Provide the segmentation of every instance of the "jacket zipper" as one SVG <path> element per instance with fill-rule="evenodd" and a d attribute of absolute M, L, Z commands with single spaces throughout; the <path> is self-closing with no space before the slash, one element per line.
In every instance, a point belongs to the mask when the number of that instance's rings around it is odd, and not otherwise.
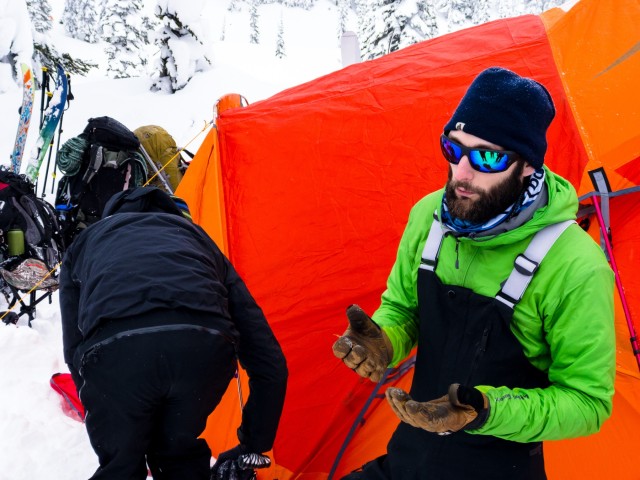
<path fill-rule="evenodd" d="M 485 351 L 488 342 L 488 338 L 490 331 L 490 325 L 487 325 L 484 329 L 482 335 L 479 345 L 474 355 L 474 358 L 472 364 L 472 368 L 467 379 L 466 385 L 470 385 L 474 373 Z"/>

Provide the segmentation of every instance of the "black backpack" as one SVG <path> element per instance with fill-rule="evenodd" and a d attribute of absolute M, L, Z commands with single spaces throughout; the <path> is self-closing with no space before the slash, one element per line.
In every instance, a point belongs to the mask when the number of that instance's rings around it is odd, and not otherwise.
<path fill-rule="evenodd" d="M 140 148 L 140 142 L 133 132 L 124 125 L 113 118 L 105 116 L 90 119 L 82 134 L 68 140 L 59 150 L 56 161 L 59 169 L 65 175 L 59 180 L 55 204 L 66 241 L 69 245 L 77 233 L 100 219 L 106 203 L 115 193 L 145 184 L 147 180 L 147 162 Z"/>
<path fill-rule="evenodd" d="M 0 166 L 0 267 L 4 270 L 9 271 L 24 259 L 36 259 L 42 261 L 48 270 L 54 269 L 62 259 L 64 248 L 64 242 L 55 210 L 49 203 L 35 194 L 35 187 L 25 176 L 16 174 Z M 19 239 L 21 253 L 17 254 L 16 246 L 9 244 Z"/>

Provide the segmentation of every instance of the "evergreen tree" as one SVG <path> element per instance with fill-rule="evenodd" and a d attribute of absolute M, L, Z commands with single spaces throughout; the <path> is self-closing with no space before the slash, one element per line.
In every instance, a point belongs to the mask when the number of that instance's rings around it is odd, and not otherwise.
<path fill-rule="evenodd" d="M 284 37 L 283 18 L 281 13 L 278 29 L 278 34 L 277 39 L 275 56 L 281 59 L 286 56 L 285 52 L 284 43 Z"/>
<path fill-rule="evenodd" d="M 142 0 L 107 0 L 106 4 L 104 21 L 102 37 L 109 45 L 105 49 L 108 59 L 108 65 L 107 70 L 110 77 L 115 78 L 124 78 L 138 76 L 142 73 L 147 62 L 144 52 L 145 42 L 145 36 L 141 30 L 142 24 L 141 12 L 142 8 Z"/>
<path fill-rule="evenodd" d="M 340 39 L 342 35 L 346 30 L 346 26 L 350 7 L 350 0 L 337 0 L 336 4 L 338 8 L 338 38 Z"/>
<path fill-rule="evenodd" d="M 524 8 L 527 13 L 538 14 L 545 10 L 550 2 L 547 0 L 525 0 L 524 4 Z"/>
<path fill-rule="evenodd" d="M 96 43 L 100 40 L 102 31 L 102 18 L 104 11 L 104 3 L 100 0 L 65 0 L 65 6 L 63 12 L 62 19 L 67 36 L 90 43 Z"/>
<path fill-rule="evenodd" d="M 485 23 L 493 19 L 492 8 L 491 0 L 476 0 L 471 4 L 473 12 L 472 14 L 473 22 L 476 25 Z"/>
<path fill-rule="evenodd" d="M 280 0 L 280 2 L 283 6 L 288 7 L 302 8 L 306 10 L 310 10 L 315 4 L 315 0 Z M 263 3 L 270 3 L 266 0 L 263 0 Z"/>
<path fill-rule="evenodd" d="M 81 22 L 79 25 L 79 39 L 83 40 L 89 43 L 96 43 L 101 39 L 102 31 L 102 18 L 105 13 L 103 0 L 80 0 L 80 11 Z"/>
<path fill-rule="evenodd" d="M 259 44 L 259 39 L 258 20 L 259 16 L 257 10 L 257 0 L 252 0 L 250 4 L 250 8 L 249 12 L 250 18 L 250 44 Z"/>
<path fill-rule="evenodd" d="M 148 45 L 152 43 L 153 38 L 151 38 L 155 31 L 155 30 L 159 28 L 159 23 L 155 17 L 150 17 L 146 15 L 141 15 L 141 30 L 142 40 L 145 45 Z"/>
<path fill-rule="evenodd" d="M 204 70 L 211 63 L 205 52 L 205 47 L 197 28 L 186 24 L 181 20 L 178 3 L 165 0 L 158 0 L 155 12 L 160 21 L 161 25 L 156 34 L 155 44 L 160 48 L 159 56 L 156 62 L 157 76 L 151 87 L 152 90 L 173 93 L 185 87 L 196 72 Z M 188 9 L 189 14 L 194 14 L 192 5 L 190 1 Z M 204 7 L 204 2 L 199 2 L 202 7 Z M 198 14 L 193 18 L 199 18 Z"/>
<path fill-rule="evenodd" d="M 49 33 L 52 27 L 51 16 L 51 8 L 48 0 L 27 0 L 27 6 L 32 23 L 33 29 L 32 33 L 34 45 L 33 60 L 34 72 L 40 72 L 44 66 L 54 70 L 56 64 L 61 64 L 67 73 L 84 75 L 92 68 L 97 67 L 97 64 L 78 59 L 74 59 L 67 53 L 60 54 L 54 46 Z M 40 77 L 37 73 L 34 77 L 37 83 Z"/>
<path fill-rule="evenodd" d="M 410 16 L 408 19 L 407 25 L 414 34 L 412 37 L 406 34 L 402 34 L 404 38 L 402 44 L 403 47 L 420 41 L 438 36 L 438 28 L 436 16 L 435 7 L 433 0 L 416 1 L 415 12 L 409 10 Z"/>
<path fill-rule="evenodd" d="M 359 11 L 364 13 L 363 19 L 360 25 L 360 38 L 362 42 L 363 55 L 364 59 L 372 59 L 437 35 L 437 26 L 433 4 L 422 0 L 360 0 Z"/>
<path fill-rule="evenodd" d="M 497 18 L 508 18 L 512 17 L 517 16 L 523 13 L 522 2 L 518 0 L 502 0 L 497 3 Z"/>
<path fill-rule="evenodd" d="M 230 0 L 229 6 L 227 8 L 228 11 L 231 12 L 238 11 L 241 9 L 240 2 L 242 0 Z"/>
<path fill-rule="evenodd" d="M 466 24 L 472 24 L 473 16 L 473 1 L 467 0 L 438 0 L 437 6 L 437 10 L 442 13 L 447 21 L 450 31 L 460 29 Z"/>
<path fill-rule="evenodd" d="M 80 0 L 65 0 L 64 7 L 62 15 L 62 22 L 64 26 L 65 33 L 69 36 L 73 38 L 79 38 L 78 35 L 79 28 L 78 23 L 80 19 L 77 13 Z"/>
<path fill-rule="evenodd" d="M 45 33 L 50 31 L 52 27 L 51 16 L 51 7 L 48 0 L 27 0 L 27 7 L 32 24 L 34 30 L 39 33 Z"/>

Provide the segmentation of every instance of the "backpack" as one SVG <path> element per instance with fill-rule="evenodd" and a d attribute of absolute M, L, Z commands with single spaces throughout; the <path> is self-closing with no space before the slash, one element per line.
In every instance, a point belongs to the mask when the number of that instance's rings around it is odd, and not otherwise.
<path fill-rule="evenodd" d="M 166 190 L 164 183 L 158 176 L 162 175 L 171 187 L 172 192 L 175 192 L 179 184 L 188 165 L 182 156 L 173 137 L 162 127 L 155 125 L 148 125 L 137 128 L 134 132 L 135 136 L 139 139 L 144 150 L 150 158 L 155 164 L 158 170 L 161 170 L 160 174 L 150 181 L 152 185 Z"/>
<path fill-rule="evenodd" d="M 56 208 L 66 242 L 70 244 L 77 233 L 100 219 L 106 203 L 115 193 L 145 184 L 147 180 L 147 162 L 140 148 L 140 142 L 131 130 L 113 118 L 105 116 L 89 119 L 87 126 L 81 134 L 66 141 L 59 150 L 56 160 L 57 166 L 64 175 L 59 181 L 55 203 Z"/>
<path fill-rule="evenodd" d="M 56 267 L 62 258 L 65 244 L 55 210 L 49 203 L 35 194 L 35 186 L 23 175 L 15 174 L 4 167 L 0 167 L 0 269 L 3 280 L 20 290 L 27 290 L 35 286 L 42 277 L 41 273 L 45 274 Z M 55 275 L 51 275 L 39 288 L 45 288 L 57 286 Z"/>

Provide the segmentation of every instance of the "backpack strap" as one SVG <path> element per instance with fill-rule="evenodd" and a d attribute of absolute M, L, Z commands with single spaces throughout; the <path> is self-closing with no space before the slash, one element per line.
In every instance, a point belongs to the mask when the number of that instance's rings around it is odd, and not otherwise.
<path fill-rule="evenodd" d="M 495 298 L 512 309 L 521 299 L 533 276 L 537 270 L 544 257 L 559 237 L 571 224 L 576 223 L 573 219 L 548 226 L 536 233 L 524 253 L 517 256 L 514 262 L 514 268 L 499 292 L 497 293 Z"/>
<path fill-rule="evenodd" d="M 419 268 L 433 272 L 435 271 L 440 249 L 445 233 L 443 228 L 437 217 L 437 209 L 434 213 L 434 220 L 430 229 L 424 249 L 423 249 L 421 262 Z"/>

